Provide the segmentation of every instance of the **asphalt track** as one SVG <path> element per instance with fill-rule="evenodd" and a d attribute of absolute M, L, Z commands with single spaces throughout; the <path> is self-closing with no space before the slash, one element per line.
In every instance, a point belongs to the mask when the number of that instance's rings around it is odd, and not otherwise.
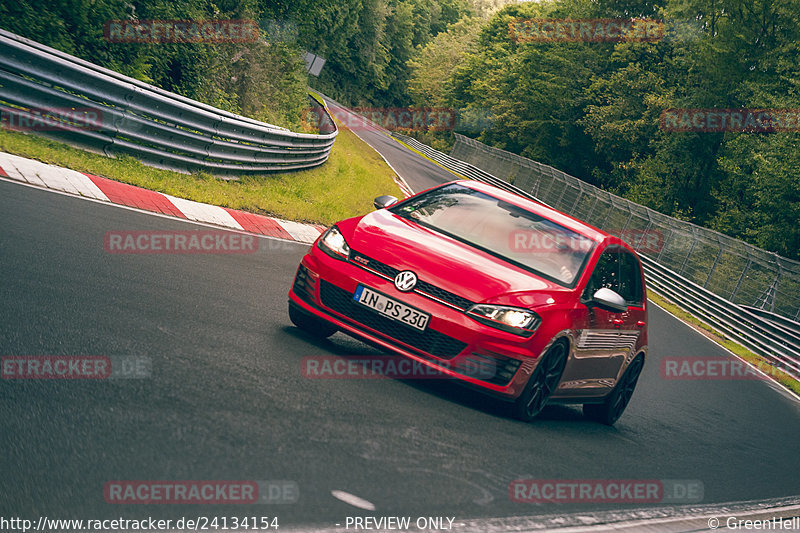
<path fill-rule="evenodd" d="M 410 186 L 414 192 L 419 192 L 428 188 L 459 178 L 435 163 L 409 150 L 381 130 L 359 116 L 355 115 L 335 101 L 327 97 L 324 97 L 326 105 L 336 117 L 348 117 L 346 122 L 357 135 L 375 149 Z"/>
<path fill-rule="evenodd" d="M 109 230 L 187 230 L 197 225 L 32 188 L 2 180 L 0 186 L 0 355 L 98 355 L 147 357 L 153 365 L 149 378 L 124 380 L 0 380 L 0 516 L 75 518 L 277 515 L 281 525 L 333 526 L 354 515 L 450 516 L 459 519 L 562 514 L 624 508 L 613 504 L 523 504 L 510 501 L 508 487 L 514 479 L 684 479 L 703 483 L 703 505 L 800 495 L 797 471 L 800 436 L 800 404 L 777 387 L 761 381 L 679 381 L 662 379 L 658 362 L 665 357 L 726 357 L 727 352 L 659 308 L 650 306 L 650 353 L 631 405 L 613 429 L 587 421 L 576 407 L 548 407 L 536 423 L 526 424 L 504 417 L 502 406 L 452 383 L 385 379 L 337 380 L 306 379 L 299 372 L 303 356 L 380 354 L 372 348 L 338 333 L 328 341 L 316 341 L 290 325 L 286 311 L 286 293 L 306 245 L 261 239 L 258 253 L 239 255 L 122 255 L 105 253 L 102 240 Z M 105 503 L 103 487 L 110 480 L 292 480 L 300 489 L 299 502 L 281 505 L 125 505 Z M 448 179 L 441 169 L 373 132 L 358 132 L 376 146 L 414 188 Z M 332 496 L 339 489 L 373 503 L 375 511 L 360 510 Z"/>

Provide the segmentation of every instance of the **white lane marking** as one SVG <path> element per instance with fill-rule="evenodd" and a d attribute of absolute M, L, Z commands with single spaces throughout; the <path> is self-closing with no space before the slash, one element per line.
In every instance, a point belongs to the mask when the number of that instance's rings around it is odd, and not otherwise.
<path fill-rule="evenodd" d="M 797 405 L 800 405 L 800 395 L 779 382 L 774 376 L 769 375 L 753 364 L 740 356 L 712 338 L 700 331 L 696 325 L 686 321 L 671 313 L 666 309 L 649 299 L 647 303 L 657 307 L 663 311 L 670 317 L 684 324 L 695 333 L 728 353 L 767 379 L 761 380 L 778 393 L 791 400 Z M 707 323 L 682 307 L 668 299 L 656 291 L 651 288 L 647 288 L 692 316 L 710 327 L 714 328 L 714 326 Z M 732 341 L 740 345 L 737 341 Z"/>
<path fill-rule="evenodd" d="M 81 197 L 76 195 L 53 189 L 49 189 L 27 183 L 24 181 L 0 177 L 0 182 L 10 183 L 34 189 L 78 199 L 85 200 L 112 207 L 133 211 L 138 213 L 178 222 L 182 224 L 188 224 L 218 229 L 219 227 L 212 224 L 200 221 L 196 221 L 180 218 L 174 216 L 110 202 L 106 200 L 101 200 L 89 197 Z M 304 243 L 278 237 L 249 232 L 242 230 L 242 232 L 273 243 L 266 247 L 267 252 L 275 250 L 285 250 L 284 246 L 290 246 L 294 245 L 303 246 L 308 246 L 308 243 Z M 260 252 L 263 247 L 259 247 Z"/>
<path fill-rule="evenodd" d="M 408 196 L 415 194 L 412 188 L 408 184 L 407 182 L 380 151 L 362 137 L 354 130 L 349 130 L 353 133 L 363 142 L 372 148 L 384 161 L 396 175 L 396 180 L 399 179 L 405 186 L 408 190 L 404 190 L 402 185 L 398 184 L 400 187 L 402 192 Z M 383 133 L 392 139 L 396 141 L 387 130 L 383 130 Z M 338 105 L 334 104 L 348 112 L 350 111 Z M 323 98 L 327 100 L 327 97 Z"/>
<path fill-rule="evenodd" d="M 244 229 L 229 213 L 219 206 L 215 206 L 175 197 L 164 194 L 175 206 L 179 210 L 189 219 L 204 222 L 220 225 L 240 230 Z"/>
<path fill-rule="evenodd" d="M 338 490 L 334 490 L 330 492 L 334 497 L 352 506 L 371 511 L 375 511 L 375 505 L 370 502 L 363 499 L 359 497 L 343 491 Z"/>
<path fill-rule="evenodd" d="M 318 238 L 321 233 L 319 229 L 305 224 L 301 224 L 296 222 L 279 219 L 272 219 L 276 222 L 296 240 L 301 242 L 312 243 Z"/>
<path fill-rule="evenodd" d="M 106 202 L 110 202 L 107 196 L 86 176 L 78 172 L 65 168 L 47 164 L 3 152 L 0 152 L 0 167 L 5 171 L 9 178 L 52 190 L 99 200 Z M 243 227 L 224 209 L 218 206 L 206 204 L 162 194 L 180 211 L 190 220 L 222 226 L 236 230 L 245 231 Z M 313 243 L 322 232 L 319 228 L 306 224 L 271 218 L 277 223 L 296 241 L 308 244 Z"/>

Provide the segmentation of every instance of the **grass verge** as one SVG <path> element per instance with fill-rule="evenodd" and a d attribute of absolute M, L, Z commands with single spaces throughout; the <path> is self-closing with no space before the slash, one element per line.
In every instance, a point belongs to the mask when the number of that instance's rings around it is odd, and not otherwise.
<path fill-rule="evenodd" d="M 75 148 L 41 137 L 0 129 L 0 151 L 6 152 L 195 201 L 298 221 L 329 225 L 341 219 L 365 213 L 373 209 L 372 202 L 377 195 L 389 194 L 402 198 L 402 193 L 392 178 L 395 174 L 375 151 L 349 130 L 339 124 L 340 131 L 327 162 L 317 168 L 290 173 L 242 177 L 238 180 L 224 181 L 204 172 L 189 175 L 149 167 L 130 157 L 114 159 Z"/>
<path fill-rule="evenodd" d="M 732 352 L 744 360 L 761 369 L 769 368 L 769 375 L 781 384 L 796 394 L 800 397 L 800 382 L 794 377 L 771 365 L 767 359 L 751 351 L 726 337 L 712 327 L 700 320 L 665 298 L 649 290 L 647 295 L 649 299 L 676 317 L 693 326 L 704 335 Z"/>

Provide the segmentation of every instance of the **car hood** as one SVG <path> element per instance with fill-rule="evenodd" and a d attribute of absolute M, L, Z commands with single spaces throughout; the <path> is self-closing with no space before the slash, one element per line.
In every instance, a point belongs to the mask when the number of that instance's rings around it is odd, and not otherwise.
<path fill-rule="evenodd" d="M 551 297 L 559 299 L 571 290 L 470 246 L 382 209 L 356 219 L 351 219 L 338 224 L 352 250 L 400 270 L 411 270 L 422 280 L 477 303 L 491 303 L 531 307 L 553 303 L 546 300 Z"/>

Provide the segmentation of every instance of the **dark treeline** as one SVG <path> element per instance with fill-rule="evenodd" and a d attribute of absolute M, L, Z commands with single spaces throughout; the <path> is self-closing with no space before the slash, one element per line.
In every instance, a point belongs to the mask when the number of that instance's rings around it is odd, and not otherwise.
<path fill-rule="evenodd" d="M 195 21 L 248 19 L 261 24 L 274 18 L 276 11 L 264 7 L 261 2 L 250 0 L 212 2 L 197 0 L 0 0 L 0 27 L 138 79 L 221 108 L 284 126 L 299 127 L 302 110 L 308 106 L 307 91 L 308 81 L 299 46 L 293 39 L 254 40 L 250 42 L 203 43 L 181 42 L 110 42 L 104 36 L 104 27 L 110 21 L 156 20 Z"/>
<path fill-rule="evenodd" d="M 147 0 L 0 0 L 0 26 L 134 77 L 223 108 L 289 127 L 300 126 L 308 83 L 347 104 L 392 107 L 410 105 L 456 108 L 466 132 L 486 143 L 541 161 L 656 210 L 727 233 L 788 257 L 800 258 L 800 159 L 797 133 L 668 132 L 658 126 L 662 110 L 673 108 L 800 108 L 800 0 L 557 0 L 506 4 L 508 0 L 283 0 L 187 1 Z M 110 43 L 103 38 L 104 23 L 117 19 L 252 19 L 258 21 L 265 41 L 243 44 L 150 44 Z M 652 18 L 666 21 L 671 33 L 652 42 L 522 42 L 513 38 L 508 23 L 537 18 Z M 321 77 L 309 79 L 300 55 L 306 50 L 327 59 Z M 428 133 L 421 137 L 440 148 L 453 141 L 450 134 Z"/>
<path fill-rule="evenodd" d="M 658 123 L 663 110 L 673 108 L 800 108 L 800 23 L 800 2 L 794 0 L 672 0 L 627 2 L 612 0 L 561 0 L 508 6 L 485 23 L 455 25 L 416 54 L 409 89 L 417 102 L 466 109 L 465 116 L 490 113 L 477 139 L 545 163 L 662 212 L 712 228 L 792 258 L 800 258 L 800 134 L 793 132 L 754 133 L 734 132 L 705 133 L 664 131 Z M 667 34 L 654 42 L 521 42 L 512 38 L 508 23 L 520 19 L 611 18 L 644 17 L 666 20 Z"/>
<path fill-rule="evenodd" d="M 301 126 L 301 112 L 308 104 L 305 94 L 309 82 L 301 55 L 306 50 L 328 59 L 322 76 L 312 82 L 322 90 L 350 104 L 409 104 L 407 87 L 410 70 L 408 62 L 419 47 L 460 19 L 481 11 L 480 6 L 491 6 L 492 0 L 481 0 L 477 10 L 466 0 L 224 0 L 215 2 L 197 0 L 0 0 L 0 27 L 165 89 L 226 109 L 285 126 Z M 186 20 L 191 21 L 230 20 L 253 19 L 260 27 L 263 41 L 246 43 L 128 42 L 110 42 L 104 36 L 104 27 L 110 21 Z"/>

